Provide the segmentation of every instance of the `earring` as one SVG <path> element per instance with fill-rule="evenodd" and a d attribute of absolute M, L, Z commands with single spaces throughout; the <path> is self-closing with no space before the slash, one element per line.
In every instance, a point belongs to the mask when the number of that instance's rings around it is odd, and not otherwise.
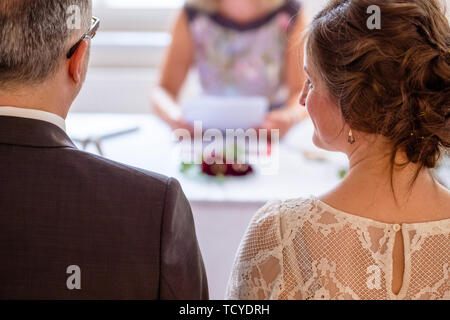
<path fill-rule="evenodd" d="M 356 140 L 355 139 L 353 135 L 353 133 L 351 129 L 349 132 L 348 139 L 348 143 L 350 144 L 354 144 Z"/>

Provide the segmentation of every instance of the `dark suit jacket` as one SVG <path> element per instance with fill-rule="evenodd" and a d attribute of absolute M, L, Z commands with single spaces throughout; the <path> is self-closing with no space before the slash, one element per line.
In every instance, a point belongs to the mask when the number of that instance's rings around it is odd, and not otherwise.
<path fill-rule="evenodd" d="M 174 179 L 121 164 L 78 150 L 63 130 L 52 124 L 43 121 L 12 117 L 0 116 L 0 299 L 208 299 L 207 282 L 203 263 L 196 236 L 191 208 L 178 182 Z M 81 288 L 69 290 L 66 283 L 70 276 L 79 276 Z M 66 273 L 68 266 L 79 266 L 81 273 Z M 72 277 L 69 283 L 77 283 Z"/>

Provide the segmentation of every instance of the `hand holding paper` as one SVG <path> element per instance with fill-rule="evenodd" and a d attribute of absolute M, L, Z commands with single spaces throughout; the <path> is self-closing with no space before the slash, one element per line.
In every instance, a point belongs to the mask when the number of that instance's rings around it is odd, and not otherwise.
<path fill-rule="evenodd" d="M 204 129 L 208 129 L 213 128 L 221 130 L 232 129 L 243 129 L 256 128 L 261 126 L 269 109 L 269 103 L 267 99 L 263 97 L 242 97 L 208 96 L 201 96 L 197 98 L 190 100 L 183 104 L 183 110 L 184 116 L 187 122 L 192 124 L 196 121 L 201 121 Z"/>

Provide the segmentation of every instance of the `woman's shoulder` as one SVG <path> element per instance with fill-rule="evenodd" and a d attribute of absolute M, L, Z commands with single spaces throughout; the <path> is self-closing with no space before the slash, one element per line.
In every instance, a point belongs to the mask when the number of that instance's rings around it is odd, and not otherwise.
<path fill-rule="evenodd" d="M 293 17 L 296 17 L 301 9 L 302 9 L 302 4 L 300 1 L 296 0 L 287 0 L 284 5 L 283 8 L 283 10 Z"/>
<path fill-rule="evenodd" d="M 198 7 L 192 4 L 185 4 L 182 9 L 188 18 L 190 22 L 194 21 L 195 19 L 199 17 L 204 16 L 211 18 L 213 18 L 215 14 L 213 11 L 209 11 L 204 9 L 200 7 Z"/>
<path fill-rule="evenodd" d="M 193 21 L 202 11 L 194 6 L 187 4 L 183 7 L 183 10 L 187 17 L 189 21 Z"/>
<path fill-rule="evenodd" d="M 294 229 L 299 229 L 304 222 L 308 220 L 316 207 L 316 197 L 312 196 L 295 198 L 284 200 L 274 200 L 267 202 L 264 206 L 259 209 L 253 217 L 250 228 L 257 231 L 262 236 L 273 236 L 274 231 L 280 241 L 285 238 L 285 234 L 290 234 Z"/>
<path fill-rule="evenodd" d="M 303 212 L 310 212 L 315 203 L 316 198 L 313 196 L 294 198 L 283 200 L 273 200 L 269 201 L 262 207 L 258 210 L 254 217 L 255 220 L 259 221 L 264 220 L 270 217 L 278 216 L 281 218 L 287 215 L 300 214 Z"/>

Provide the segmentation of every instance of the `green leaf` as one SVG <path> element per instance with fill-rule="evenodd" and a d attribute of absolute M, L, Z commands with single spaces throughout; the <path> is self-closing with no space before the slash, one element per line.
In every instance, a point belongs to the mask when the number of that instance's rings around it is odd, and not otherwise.
<path fill-rule="evenodd" d="M 195 168 L 195 164 L 191 163 L 188 163 L 182 162 L 180 168 L 180 172 L 182 173 L 186 173 L 192 169 L 194 166 Z"/>
<path fill-rule="evenodd" d="M 338 171 L 338 175 L 340 179 L 344 179 L 347 174 L 348 171 L 345 169 L 340 170 Z"/>

